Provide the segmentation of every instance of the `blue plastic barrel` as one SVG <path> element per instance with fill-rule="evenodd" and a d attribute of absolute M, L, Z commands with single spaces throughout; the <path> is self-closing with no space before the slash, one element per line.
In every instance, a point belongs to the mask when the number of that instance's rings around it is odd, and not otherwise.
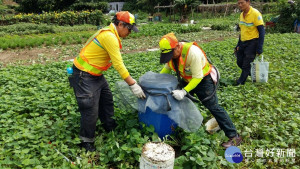
<path fill-rule="evenodd" d="M 153 125 L 155 129 L 155 131 L 162 140 L 166 135 L 170 135 L 174 133 L 177 126 L 178 126 L 176 122 L 175 122 L 171 119 L 166 114 L 162 114 L 154 112 L 148 107 L 147 107 L 145 113 L 139 112 L 138 117 L 139 117 L 139 121 L 144 123 L 148 126 Z"/>

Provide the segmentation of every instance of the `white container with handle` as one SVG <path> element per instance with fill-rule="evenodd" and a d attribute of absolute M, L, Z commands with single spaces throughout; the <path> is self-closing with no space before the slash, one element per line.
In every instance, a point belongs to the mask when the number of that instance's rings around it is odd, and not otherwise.
<path fill-rule="evenodd" d="M 175 152 L 173 148 L 169 145 L 165 143 L 161 142 L 148 142 L 150 143 L 146 143 L 143 147 L 142 154 L 140 158 L 140 169 L 173 169 L 174 167 L 175 156 Z"/>

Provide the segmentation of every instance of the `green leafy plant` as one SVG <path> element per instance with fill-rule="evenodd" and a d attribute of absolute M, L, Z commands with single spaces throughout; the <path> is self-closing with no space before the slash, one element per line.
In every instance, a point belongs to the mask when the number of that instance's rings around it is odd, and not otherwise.
<path fill-rule="evenodd" d="M 128 112 L 119 108 L 115 104 L 115 116 L 118 126 L 114 132 L 106 133 L 98 122 L 97 126 L 96 139 L 95 143 L 97 151 L 93 153 L 87 153 L 76 146 L 80 141 L 78 136 L 80 116 L 72 88 L 70 88 L 67 78 L 66 67 L 70 62 L 52 62 L 44 64 L 34 64 L 27 66 L 20 64 L 0 68 L 0 121 L 1 125 L 0 136 L 0 168 L 138 168 L 142 147 L 146 142 L 159 140 L 152 126 L 147 127 L 139 122 L 137 112 Z M 268 149 L 295 149 L 297 157 L 300 150 L 298 145 L 300 140 L 299 133 L 299 96 L 300 92 L 298 74 L 299 65 L 295 60 L 300 60 L 299 41 L 299 34 L 288 34 L 267 34 L 265 38 L 264 51 L 265 60 L 270 62 L 269 82 L 263 84 L 247 82 L 244 86 L 221 86 L 218 92 L 219 102 L 227 111 L 231 117 L 239 133 L 243 136 L 244 140 L 240 148 L 242 153 L 250 149 L 254 151 L 259 148 Z M 166 140 L 176 151 L 175 168 L 297 168 L 298 161 L 276 162 L 268 162 L 264 164 L 258 161 L 258 157 L 248 158 L 248 164 L 244 161 L 238 164 L 231 164 L 224 157 L 225 150 L 219 145 L 227 139 L 222 131 L 211 135 L 206 132 L 203 125 L 196 133 L 189 133 L 178 129 L 177 135 L 172 135 L 170 140 Z M 232 53 L 238 38 L 228 38 L 223 41 L 211 41 L 207 43 L 198 43 L 221 73 L 221 77 L 228 79 L 234 79 L 240 75 L 240 70 L 235 63 L 236 61 Z M 147 71 L 159 72 L 163 67 L 159 63 L 159 51 L 147 52 L 124 54 L 123 58 L 126 66 L 132 76 L 137 79 Z M 104 73 L 113 93 L 115 93 L 114 82 L 122 80 L 115 69 L 110 68 Z M 196 104 L 204 118 L 204 123 L 213 116 L 204 108 L 202 104 Z M 187 38 L 201 36 L 206 33 L 197 33 L 178 34 L 178 38 Z M 54 149 L 56 149 L 76 164 L 68 162 Z M 124 39 L 124 43 L 128 45 L 135 39 Z M 206 38 L 217 38 L 215 32 Z M 143 41 L 154 41 L 145 36 Z M 74 48 L 74 55 L 78 52 L 78 48 Z M 43 60 L 45 56 L 41 54 L 39 59 Z M 154 38 L 159 40 L 159 35 Z M 76 157 L 81 157 L 78 161 Z"/>
<path fill-rule="evenodd" d="M 59 25 L 70 25 L 89 24 L 98 25 L 106 23 L 101 10 L 94 10 L 92 11 L 66 11 L 58 13 L 59 12 L 44 12 L 41 14 L 37 14 L 31 13 L 27 14 L 21 13 L 16 15 L 10 16 L 11 15 L 6 15 L 0 18 L 0 25 L 9 25 L 21 22 L 35 23 L 38 24 L 43 23 Z"/>

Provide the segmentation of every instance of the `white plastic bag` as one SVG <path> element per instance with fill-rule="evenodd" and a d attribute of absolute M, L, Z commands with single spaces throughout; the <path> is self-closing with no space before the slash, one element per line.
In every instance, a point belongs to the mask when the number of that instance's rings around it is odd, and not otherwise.
<path fill-rule="evenodd" d="M 263 58 L 263 54 L 262 56 L 260 62 L 258 58 L 254 60 L 255 61 L 251 63 L 251 76 L 252 82 L 260 82 L 264 83 L 268 81 L 269 62 L 264 62 Z"/>
<path fill-rule="evenodd" d="M 206 127 L 206 131 L 207 131 L 211 134 L 212 134 L 217 131 L 221 129 L 220 128 L 218 124 L 218 123 L 215 118 L 211 118 L 213 119 L 208 120 L 205 125 Z"/>

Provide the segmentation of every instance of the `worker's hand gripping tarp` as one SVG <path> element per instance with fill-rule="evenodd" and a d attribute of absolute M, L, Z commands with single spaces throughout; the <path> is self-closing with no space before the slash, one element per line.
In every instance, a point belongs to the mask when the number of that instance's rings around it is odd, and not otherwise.
<path fill-rule="evenodd" d="M 136 84 L 134 84 L 130 86 L 129 86 L 134 95 L 136 95 L 138 98 L 142 99 L 146 99 L 144 98 L 146 97 L 142 89 L 137 83 L 134 79 L 135 83 Z"/>
<path fill-rule="evenodd" d="M 181 100 L 186 96 L 187 92 L 183 89 L 179 90 L 174 90 L 172 91 L 172 95 L 175 99 L 180 100 Z"/>

